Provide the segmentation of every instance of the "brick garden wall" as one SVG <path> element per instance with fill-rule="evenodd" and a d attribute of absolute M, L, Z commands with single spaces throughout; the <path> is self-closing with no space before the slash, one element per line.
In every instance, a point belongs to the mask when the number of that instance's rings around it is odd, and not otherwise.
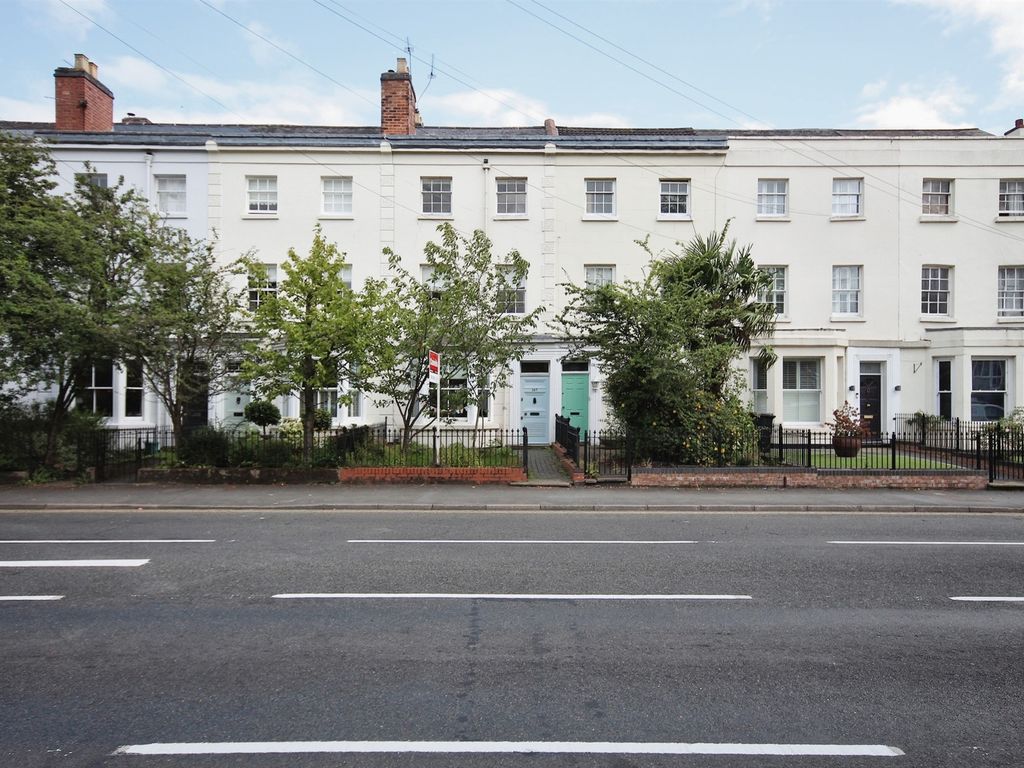
<path fill-rule="evenodd" d="M 956 472 L 923 470 L 895 473 L 886 470 L 874 471 L 849 471 L 837 470 L 821 471 L 813 469 L 791 468 L 748 467 L 641 468 L 633 467 L 632 486 L 655 487 L 810 487 L 836 489 L 841 488 L 882 488 L 915 490 L 938 489 L 956 489 L 985 490 L 988 483 L 987 472 L 970 471 Z"/>
<path fill-rule="evenodd" d="M 337 469 L 339 481 L 345 483 L 455 483 L 478 484 L 500 484 L 527 480 L 526 472 L 520 467 L 356 467 Z"/>

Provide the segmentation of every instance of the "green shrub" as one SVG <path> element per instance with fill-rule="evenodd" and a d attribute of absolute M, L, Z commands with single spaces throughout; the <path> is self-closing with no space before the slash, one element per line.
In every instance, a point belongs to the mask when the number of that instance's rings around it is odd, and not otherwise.
<path fill-rule="evenodd" d="M 183 440 L 178 450 L 178 457 L 180 462 L 188 466 L 207 466 L 224 467 L 229 465 L 230 437 L 224 432 L 211 427 L 200 427 L 188 434 Z"/>
<path fill-rule="evenodd" d="M 256 400 L 248 403 L 244 409 L 244 416 L 246 420 L 262 428 L 265 434 L 266 426 L 271 426 L 279 424 L 281 420 L 281 415 L 280 411 L 276 405 L 268 401 Z"/>
<path fill-rule="evenodd" d="M 281 467 L 290 464 L 295 458 L 295 447 L 289 443 L 278 439 L 259 439 L 245 438 L 232 443 L 230 453 L 230 465 L 242 467 Z"/>
<path fill-rule="evenodd" d="M 332 415 L 330 411 L 322 408 L 317 408 L 314 414 L 314 430 L 323 431 L 331 429 L 332 425 Z"/>

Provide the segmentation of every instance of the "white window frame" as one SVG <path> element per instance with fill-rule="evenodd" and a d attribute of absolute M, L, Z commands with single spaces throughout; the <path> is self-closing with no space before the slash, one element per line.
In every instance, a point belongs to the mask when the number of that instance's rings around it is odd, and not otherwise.
<path fill-rule="evenodd" d="M 499 292 L 499 311 L 504 314 L 526 314 L 526 294 L 525 275 L 524 278 L 519 280 L 514 287 L 510 287 Z M 511 278 L 512 266 L 501 266 L 501 271 Z"/>
<path fill-rule="evenodd" d="M 971 382 L 970 417 L 972 421 L 995 421 L 1011 412 L 1011 405 L 1009 401 L 1010 383 L 1010 361 L 1005 358 L 996 358 L 980 357 L 971 359 Z M 978 368 L 985 365 L 998 366 L 1001 370 L 1002 388 L 995 387 L 983 389 L 978 384 L 987 378 L 989 384 L 1000 376 L 990 368 L 987 374 L 984 368 Z M 1002 403 L 986 402 L 976 402 L 976 395 L 981 396 L 998 395 Z M 1001 414 L 997 417 L 995 413 L 980 413 L 976 408 L 983 408 L 987 406 L 993 406 L 1001 408 Z M 997 418 L 977 418 L 979 415 L 995 417 Z M 984 399 L 995 399 L 988 397 Z"/>
<path fill-rule="evenodd" d="M 1024 265 L 1006 265 L 998 267 L 997 290 L 997 314 L 999 318 L 1024 319 Z"/>
<path fill-rule="evenodd" d="M 757 199 L 756 214 L 758 218 L 786 218 L 789 214 L 789 178 L 762 178 L 757 180 Z"/>
<path fill-rule="evenodd" d="M 98 415 L 104 418 L 114 418 L 116 413 L 115 390 L 117 382 L 117 372 L 112 360 L 95 360 L 90 364 L 85 385 L 77 393 L 76 408 Z M 109 385 L 106 378 L 97 377 L 98 370 L 109 377 Z M 109 408 L 106 407 L 109 401 Z M 103 407 L 98 407 L 102 403 Z"/>
<path fill-rule="evenodd" d="M 784 265 L 766 265 L 758 267 L 760 270 L 771 274 L 773 282 L 772 286 L 759 300 L 774 306 L 777 318 L 783 318 L 788 317 L 788 293 L 787 289 L 788 279 L 788 267 Z"/>
<path fill-rule="evenodd" d="M 157 210 L 163 217 L 183 217 L 187 215 L 187 177 L 183 174 L 160 174 L 154 176 L 154 184 L 156 195 Z"/>
<path fill-rule="evenodd" d="M 246 211 L 248 216 L 265 217 L 277 216 L 279 209 L 277 176 L 267 175 L 246 176 Z"/>
<path fill-rule="evenodd" d="M 690 179 L 661 179 L 659 185 L 660 190 L 658 218 L 664 220 L 688 220 L 692 218 L 691 212 Z"/>
<path fill-rule="evenodd" d="M 584 266 L 585 272 L 585 285 L 589 288 L 598 288 L 615 282 L 615 265 L 601 264 L 589 264 Z"/>
<path fill-rule="evenodd" d="M 864 180 L 860 178 L 834 178 L 832 193 L 832 219 L 862 218 L 864 214 L 863 201 Z"/>
<path fill-rule="evenodd" d="M 923 265 L 921 273 L 921 301 L 920 310 L 922 315 L 936 317 L 952 317 L 953 300 L 953 268 L 945 265 Z"/>
<path fill-rule="evenodd" d="M 267 297 L 276 295 L 278 290 L 278 266 L 274 264 L 262 264 L 265 274 L 259 278 L 254 274 L 249 274 L 248 289 L 248 307 L 250 312 L 254 312 Z"/>
<path fill-rule="evenodd" d="M 614 219 L 617 215 L 617 196 L 616 192 L 617 182 L 616 178 L 586 178 L 585 183 L 585 219 Z"/>
<path fill-rule="evenodd" d="M 999 188 L 998 211 L 998 216 L 1002 218 L 1024 218 L 1024 179 L 1001 179 Z"/>
<path fill-rule="evenodd" d="M 863 265 L 834 265 L 832 269 L 832 317 L 845 318 L 863 317 L 864 297 Z"/>
<path fill-rule="evenodd" d="M 750 382 L 751 404 L 754 414 L 770 413 L 768 406 L 768 367 L 764 360 L 754 357 L 751 361 Z"/>
<path fill-rule="evenodd" d="M 527 177 L 502 177 L 495 179 L 496 201 L 495 216 L 499 218 L 526 218 L 528 214 L 527 204 L 528 200 L 527 193 Z"/>
<path fill-rule="evenodd" d="M 351 176 L 326 176 L 321 178 L 321 214 L 326 217 L 340 217 L 344 218 L 351 217 L 353 213 L 353 180 Z"/>
<path fill-rule="evenodd" d="M 935 403 L 935 413 L 952 419 L 953 372 L 953 360 L 950 358 L 937 358 L 935 361 L 935 390 L 936 394 Z M 946 383 L 948 388 L 943 389 L 943 367 L 947 368 L 946 369 L 948 380 Z M 947 407 L 943 409 L 943 403 L 944 395 L 947 400 Z M 942 413 L 945 409 L 946 413 Z"/>
<path fill-rule="evenodd" d="M 124 418 L 129 419 L 143 419 L 145 414 L 145 384 L 143 362 L 138 359 L 132 359 L 125 362 L 124 367 Z M 138 413 L 129 413 L 129 407 L 131 400 L 137 398 L 138 403 Z"/>
<path fill-rule="evenodd" d="M 430 176 L 432 177 L 421 177 L 421 196 L 422 200 L 421 215 L 430 218 L 450 218 L 452 214 L 452 200 L 453 190 L 452 177 Z"/>
<path fill-rule="evenodd" d="M 954 210 L 953 203 L 954 179 L 932 178 L 925 178 L 922 183 L 922 216 L 931 217 L 941 217 L 948 218 L 953 216 Z"/>
<path fill-rule="evenodd" d="M 783 421 L 789 423 L 821 423 L 823 380 L 822 372 L 823 364 L 822 358 L 785 358 L 783 362 Z M 814 418 L 804 418 L 812 415 L 811 410 L 815 411 Z"/>

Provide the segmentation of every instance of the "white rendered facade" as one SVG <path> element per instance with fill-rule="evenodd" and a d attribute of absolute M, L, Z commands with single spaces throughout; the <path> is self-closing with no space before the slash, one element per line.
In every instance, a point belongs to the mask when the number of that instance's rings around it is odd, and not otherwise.
<path fill-rule="evenodd" d="M 752 405 L 791 426 L 818 426 L 846 399 L 861 409 L 879 432 L 891 429 L 895 415 L 919 410 L 953 417 L 993 419 L 1024 403 L 1024 126 L 1001 138 L 978 131 L 781 131 L 605 130 L 556 127 L 550 120 L 544 127 L 516 129 L 415 128 L 404 129 L 229 126 L 117 125 L 111 135 L 36 131 L 57 141 L 55 155 L 66 180 L 87 160 L 112 181 L 120 175 L 154 201 L 160 198 L 162 179 L 184 176 L 187 204 L 170 222 L 202 237 L 217 233 L 217 254 L 226 264 L 249 252 L 273 269 L 283 263 L 290 248 L 307 251 L 316 225 L 347 255 L 354 287 L 386 273 L 385 246 L 400 254 L 410 272 L 418 273 L 424 246 L 444 220 L 466 234 L 480 228 L 492 239 L 496 257 L 515 248 L 531 263 L 523 310 L 545 310 L 534 349 L 515 369 L 512 387 L 495 394 L 484 423 L 504 427 L 528 426 L 537 443 L 554 439 L 554 415 L 565 410 L 584 428 L 599 429 L 607 420 L 597 367 L 569 360 L 551 322 L 565 304 L 564 284 L 641 278 L 649 257 L 634 241 L 647 237 L 654 253 L 727 225 L 739 244 L 751 244 L 755 261 L 775 274 L 776 332 L 736 365 L 750 380 Z M 364 393 L 352 406 L 334 405 L 336 424 L 375 422 L 395 415 Z M 210 402 L 209 422 L 234 424 L 247 395 L 241 391 Z M 144 417 L 130 417 L 116 409 L 111 422 L 120 426 L 166 423 L 148 395 Z M 752 360 L 763 343 L 776 349 L 778 364 L 759 371 Z M 284 398 L 283 415 L 298 416 L 298 401 Z"/>

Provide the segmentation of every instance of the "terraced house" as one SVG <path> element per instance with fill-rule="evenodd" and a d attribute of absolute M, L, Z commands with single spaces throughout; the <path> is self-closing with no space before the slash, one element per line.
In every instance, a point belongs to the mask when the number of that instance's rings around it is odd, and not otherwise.
<path fill-rule="evenodd" d="M 555 125 L 515 128 L 434 127 L 421 120 L 406 62 L 381 75 L 381 122 L 373 126 L 160 125 L 134 115 L 113 121 L 113 95 L 100 81 L 95 66 L 81 55 L 73 68 L 56 69 L 56 119 L 54 124 L 0 123 L 0 129 L 31 133 L 52 143 L 63 176 L 70 178 L 88 162 L 99 176 L 122 177 L 143 191 L 169 222 L 199 236 L 217 232 L 219 253 L 226 263 L 253 249 L 267 268 L 267 280 L 248 292 L 252 305 L 277 286 L 275 275 L 290 246 L 303 251 L 317 222 L 347 256 L 354 287 L 388 269 L 381 249 L 391 247 L 416 271 L 424 246 L 444 220 L 464 232 L 485 230 L 498 254 L 517 248 L 532 266 L 508 312 L 544 309 L 544 323 L 530 355 L 516 367 L 512 385 L 481 405 L 488 425 L 530 428 L 531 442 L 551 442 L 555 413 L 567 413 L 581 427 L 595 429 L 605 421 L 601 372 L 585 362 L 568 358 L 550 323 L 565 301 L 564 284 L 641 278 L 648 256 L 634 241 L 648 236 L 655 252 L 730 223 L 730 235 L 753 246 L 754 259 L 775 278 L 768 297 L 779 317 L 774 337 L 758 341 L 775 347 L 779 362 L 768 370 L 741 359 L 755 410 L 775 413 L 787 426 L 820 425 L 845 400 L 858 406 L 876 431 L 887 431 L 897 413 L 919 411 L 978 420 L 996 419 L 1024 404 L 1024 120 L 1000 137 L 978 130 L 809 130 L 607 129 Z M 164 418 L 133 370 L 95 371 L 95 404 L 118 426 L 160 426 Z M 339 425 L 377 420 L 385 414 L 357 392 L 350 406 L 324 393 Z M 221 423 L 238 420 L 247 393 L 235 392 L 211 399 L 205 420 Z M 285 398 L 283 413 L 297 416 L 298 402 Z M 456 419 L 476 420 L 478 406 L 472 405 Z"/>

